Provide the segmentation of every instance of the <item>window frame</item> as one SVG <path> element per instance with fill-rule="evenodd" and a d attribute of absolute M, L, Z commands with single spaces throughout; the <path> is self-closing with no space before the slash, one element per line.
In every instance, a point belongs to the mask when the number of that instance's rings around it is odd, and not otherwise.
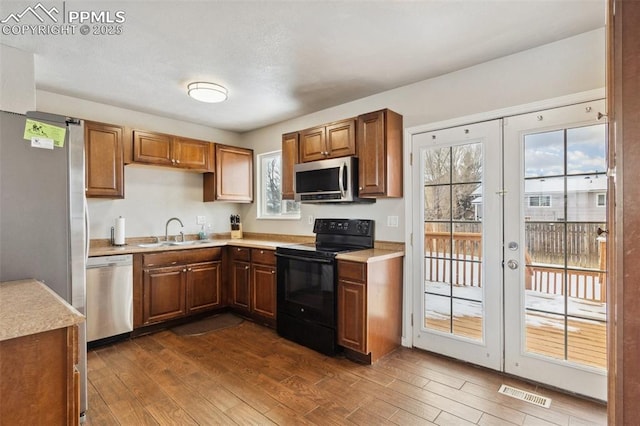
<path fill-rule="evenodd" d="M 528 208 L 551 208 L 552 206 L 552 196 L 550 195 L 529 195 L 528 198 Z M 540 204 L 540 200 L 544 198 L 549 200 L 548 201 L 548 205 L 542 205 Z M 535 198 L 539 199 L 538 200 L 538 205 L 532 205 L 531 201 Z"/>
<path fill-rule="evenodd" d="M 257 194 L 257 206 L 256 219 L 261 220 L 301 220 L 301 212 L 300 208 L 297 213 L 282 213 L 284 203 L 281 204 L 281 214 L 270 214 L 266 213 L 266 181 L 264 178 L 264 167 L 265 161 L 270 161 L 271 158 L 275 157 L 279 157 L 280 169 L 280 176 L 282 176 L 282 150 L 276 150 L 258 154 L 256 155 L 257 159 L 256 163 L 257 169 L 257 185 L 258 189 Z M 282 201 L 286 202 L 291 200 L 281 200 Z"/>

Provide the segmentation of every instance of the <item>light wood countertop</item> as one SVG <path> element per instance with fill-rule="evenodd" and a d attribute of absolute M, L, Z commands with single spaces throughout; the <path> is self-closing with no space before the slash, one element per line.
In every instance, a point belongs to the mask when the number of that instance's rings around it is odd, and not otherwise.
<path fill-rule="evenodd" d="M 86 318 L 48 287 L 41 282 L 34 279 L 24 279 L 26 280 L 10 281 L 0 283 L 0 341 L 6 340 L 75 325 L 83 322 Z"/>
<path fill-rule="evenodd" d="M 371 263 L 397 257 L 404 257 L 404 251 L 400 250 L 394 250 L 374 248 L 374 249 L 361 250 L 352 252 L 338 254 L 336 258 L 339 260 L 343 260 L 364 263 Z"/>
<path fill-rule="evenodd" d="M 140 247 L 140 243 L 144 244 L 150 242 L 152 238 L 131 239 L 126 246 L 111 246 L 102 241 L 97 244 L 92 243 L 89 253 L 89 257 L 154 252 L 176 250 L 183 250 L 227 246 L 242 247 L 274 250 L 278 247 L 296 244 L 314 242 L 314 237 L 299 237 L 283 235 L 279 237 L 269 234 L 270 239 L 256 238 L 244 238 L 240 239 L 222 238 L 217 238 L 201 241 L 196 241 L 192 244 L 186 245 L 163 245 L 156 247 Z M 376 242 L 376 248 L 346 253 L 337 255 L 339 260 L 350 260 L 358 262 L 371 262 L 394 257 L 404 256 L 404 244 L 392 242 Z"/>

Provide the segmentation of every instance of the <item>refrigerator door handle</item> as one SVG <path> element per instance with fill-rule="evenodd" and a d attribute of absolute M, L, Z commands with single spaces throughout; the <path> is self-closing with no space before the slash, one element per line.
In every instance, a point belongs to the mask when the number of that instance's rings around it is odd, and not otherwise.
<path fill-rule="evenodd" d="M 89 258 L 90 241 L 89 230 L 90 229 L 88 209 L 88 205 L 86 197 L 83 197 L 84 220 L 85 228 L 85 260 Z"/>

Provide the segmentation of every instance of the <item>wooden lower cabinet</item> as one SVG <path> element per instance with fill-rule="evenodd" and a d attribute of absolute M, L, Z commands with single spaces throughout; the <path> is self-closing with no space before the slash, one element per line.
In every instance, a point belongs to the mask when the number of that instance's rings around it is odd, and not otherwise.
<path fill-rule="evenodd" d="M 78 425 L 80 420 L 80 391 L 79 374 L 77 368 L 77 326 L 66 327 L 7 340 L 0 341 L 0 394 L 1 398 L 0 409 L 0 425 L 38 424 L 45 425 Z"/>
<path fill-rule="evenodd" d="M 275 326 L 276 314 L 276 284 L 277 286 L 276 276 L 275 255 L 273 250 L 252 249 L 252 254 L 252 309 L 253 313 L 263 319 L 270 325 Z"/>
<path fill-rule="evenodd" d="M 230 289 L 229 306 L 240 313 L 248 316 L 257 321 L 269 326 L 275 326 L 276 314 L 276 275 L 275 250 L 253 249 L 242 247 L 228 247 L 230 260 L 229 269 L 229 283 Z"/>
<path fill-rule="evenodd" d="M 345 347 L 351 348 L 362 353 L 367 353 L 366 338 L 367 329 L 366 306 L 366 292 L 367 288 L 365 283 L 358 283 L 341 280 L 338 286 L 338 311 L 344 314 L 338 315 L 339 321 L 338 327 L 340 344 Z"/>
<path fill-rule="evenodd" d="M 145 269 L 143 273 L 143 285 L 144 299 L 143 320 L 145 324 L 155 322 L 163 321 L 183 316 L 186 314 L 185 298 L 186 280 L 186 266 L 175 266 L 173 267 L 165 267 Z"/>
<path fill-rule="evenodd" d="M 215 283 L 221 283 L 221 262 L 217 261 L 191 265 L 187 268 L 187 287 L 186 291 L 187 297 L 187 313 L 189 314 L 207 310 L 217 307 L 221 305 L 221 285 L 212 285 Z"/>
<path fill-rule="evenodd" d="M 162 322 L 218 308 L 224 306 L 221 290 L 222 248 L 202 248 L 198 249 L 147 253 L 134 256 L 134 328 Z"/>
<path fill-rule="evenodd" d="M 399 346 L 401 342 L 402 330 L 402 282 L 403 278 L 402 257 L 394 257 L 367 262 L 338 261 L 338 344 L 344 348 L 347 357 L 366 363 L 373 363 Z"/>
<path fill-rule="evenodd" d="M 231 268 L 231 292 L 230 290 L 231 296 L 230 305 L 235 308 L 248 313 L 251 309 L 250 284 L 250 263 L 242 261 L 233 261 Z"/>

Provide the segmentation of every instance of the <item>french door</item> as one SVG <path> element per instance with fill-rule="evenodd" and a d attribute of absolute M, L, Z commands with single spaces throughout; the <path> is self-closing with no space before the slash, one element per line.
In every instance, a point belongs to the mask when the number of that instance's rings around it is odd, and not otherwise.
<path fill-rule="evenodd" d="M 504 282 L 505 306 L 505 336 L 518 336 L 505 342 L 505 372 L 602 400 L 606 400 L 606 234 L 607 166 L 606 143 L 607 125 L 597 115 L 605 112 L 604 101 L 597 101 L 507 118 L 504 128 L 505 219 L 504 223 L 505 255 Z"/>
<path fill-rule="evenodd" d="M 412 139 L 414 200 L 413 229 L 414 282 L 414 346 L 606 401 L 606 273 L 604 260 L 606 256 L 606 124 L 598 120 L 598 112 L 604 112 L 604 102 L 599 101 L 413 135 Z"/>
<path fill-rule="evenodd" d="M 414 346 L 494 369 L 500 369 L 502 364 L 502 309 L 501 152 L 501 120 L 413 135 L 413 176 L 414 200 L 420 200 L 413 212 L 414 259 L 418 259 L 416 270 L 415 312 L 419 312 L 417 321 L 414 313 Z"/>

